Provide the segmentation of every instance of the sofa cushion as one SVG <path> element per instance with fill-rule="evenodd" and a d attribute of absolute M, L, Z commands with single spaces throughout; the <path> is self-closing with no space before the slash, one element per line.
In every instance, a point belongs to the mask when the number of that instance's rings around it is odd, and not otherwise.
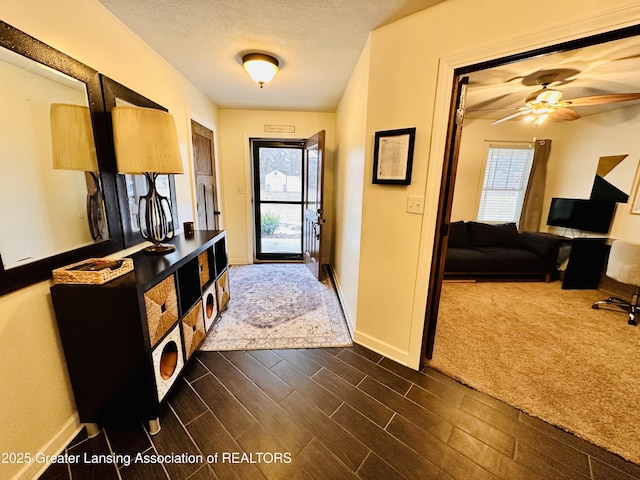
<path fill-rule="evenodd" d="M 515 246 L 518 236 L 518 232 L 515 223 L 510 223 L 494 225 L 475 222 L 467 222 L 467 229 L 469 240 L 472 247 L 508 247 Z"/>
<path fill-rule="evenodd" d="M 480 250 L 468 248 L 449 248 L 446 255 L 444 271 L 448 273 L 458 273 L 481 272 L 491 268 L 493 260 L 487 255 Z"/>
<path fill-rule="evenodd" d="M 491 262 L 486 272 L 517 273 L 545 273 L 549 268 L 542 259 L 537 255 L 529 251 L 518 248 L 500 247 L 483 247 L 476 250 L 480 252 Z"/>
<path fill-rule="evenodd" d="M 554 235 L 544 233 L 526 232 L 521 232 L 518 239 L 517 245 L 522 248 L 534 253 L 542 257 L 552 256 L 557 258 L 558 252 L 561 242 L 560 238 Z"/>
<path fill-rule="evenodd" d="M 471 246 L 470 244 L 466 226 L 465 222 L 460 221 L 450 223 L 449 237 L 448 240 L 448 247 L 453 248 L 468 248 Z"/>

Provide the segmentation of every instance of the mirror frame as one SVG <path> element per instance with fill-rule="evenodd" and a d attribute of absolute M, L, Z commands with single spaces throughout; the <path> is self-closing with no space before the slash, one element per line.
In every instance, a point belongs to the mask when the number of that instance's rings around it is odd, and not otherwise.
<path fill-rule="evenodd" d="M 97 71 L 0 20 L 0 46 L 76 79 L 84 83 L 86 87 L 102 187 L 109 238 L 97 243 L 50 256 L 27 264 L 7 269 L 2 265 L 0 251 L 0 296 L 4 294 L 47 279 L 51 277 L 53 269 L 92 257 L 101 257 L 122 249 L 124 245 L 124 239 L 118 204 L 116 182 L 115 159 L 110 153 L 109 146 L 112 142 L 108 136 L 100 78 Z"/>
<path fill-rule="evenodd" d="M 113 132 L 111 116 L 111 111 L 116 105 L 116 99 L 121 99 L 133 105 L 137 106 L 158 109 L 167 112 L 169 110 L 101 73 L 100 77 L 104 99 L 104 103 L 107 125 L 110 140 L 110 147 L 114 165 L 116 165 L 115 154 L 115 148 L 113 144 Z M 140 232 L 132 229 L 127 189 L 124 174 L 117 174 L 117 166 L 115 166 L 116 187 L 120 195 L 118 196 L 120 216 L 120 222 L 122 226 L 125 247 L 130 247 L 145 241 Z M 168 175 L 171 198 L 172 218 L 174 230 L 178 230 L 178 215 L 174 175 Z"/>

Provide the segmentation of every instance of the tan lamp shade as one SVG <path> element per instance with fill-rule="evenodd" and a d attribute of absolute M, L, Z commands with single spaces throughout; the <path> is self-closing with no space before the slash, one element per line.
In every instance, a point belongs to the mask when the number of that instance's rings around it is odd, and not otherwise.
<path fill-rule="evenodd" d="M 90 114 L 88 107 L 69 104 L 51 104 L 50 115 L 52 139 L 53 168 L 58 169 L 94 172 L 98 171 L 97 159 Z"/>
<path fill-rule="evenodd" d="M 118 172 L 133 174 L 151 173 L 166 174 L 183 174 L 183 168 L 174 118 L 168 113 L 161 110 L 149 108 L 125 106 L 119 106 L 112 109 L 113 132 Z"/>

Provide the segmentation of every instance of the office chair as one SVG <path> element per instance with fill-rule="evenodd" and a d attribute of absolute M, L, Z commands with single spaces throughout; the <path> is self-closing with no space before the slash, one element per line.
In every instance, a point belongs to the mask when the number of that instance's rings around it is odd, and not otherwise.
<path fill-rule="evenodd" d="M 613 305 L 621 308 L 629 313 L 629 317 L 628 324 L 637 326 L 636 313 L 638 310 L 638 305 L 640 290 L 640 244 L 636 244 L 619 240 L 615 240 L 612 245 L 609 256 L 606 273 L 607 276 L 619 282 L 637 287 L 630 302 L 616 297 L 609 297 L 608 299 L 595 302 L 591 307 L 597 309 L 602 305 Z"/>

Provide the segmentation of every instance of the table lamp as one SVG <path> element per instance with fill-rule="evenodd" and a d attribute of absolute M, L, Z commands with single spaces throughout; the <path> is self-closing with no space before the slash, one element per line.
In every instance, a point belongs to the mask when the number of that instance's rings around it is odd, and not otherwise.
<path fill-rule="evenodd" d="M 174 223 L 170 200 L 158 192 L 156 186 L 156 178 L 161 174 L 183 174 L 183 168 L 174 118 L 168 113 L 159 109 L 127 106 L 117 106 L 112 109 L 113 132 L 118 173 L 141 174 L 147 179 L 149 192 L 139 198 L 139 226 L 142 237 L 154 244 L 144 249 L 148 253 L 165 254 L 175 250 L 174 245 L 162 243 L 174 236 Z"/>
<path fill-rule="evenodd" d="M 89 107 L 79 105 L 55 103 L 50 106 L 50 116 L 52 136 L 53 169 L 84 171 L 91 184 L 87 183 L 88 191 L 86 205 L 88 222 L 91 235 L 94 241 L 103 240 L 104 218 L 102 207 L 102 193 L 99 180 L 97 159 Z"/>

